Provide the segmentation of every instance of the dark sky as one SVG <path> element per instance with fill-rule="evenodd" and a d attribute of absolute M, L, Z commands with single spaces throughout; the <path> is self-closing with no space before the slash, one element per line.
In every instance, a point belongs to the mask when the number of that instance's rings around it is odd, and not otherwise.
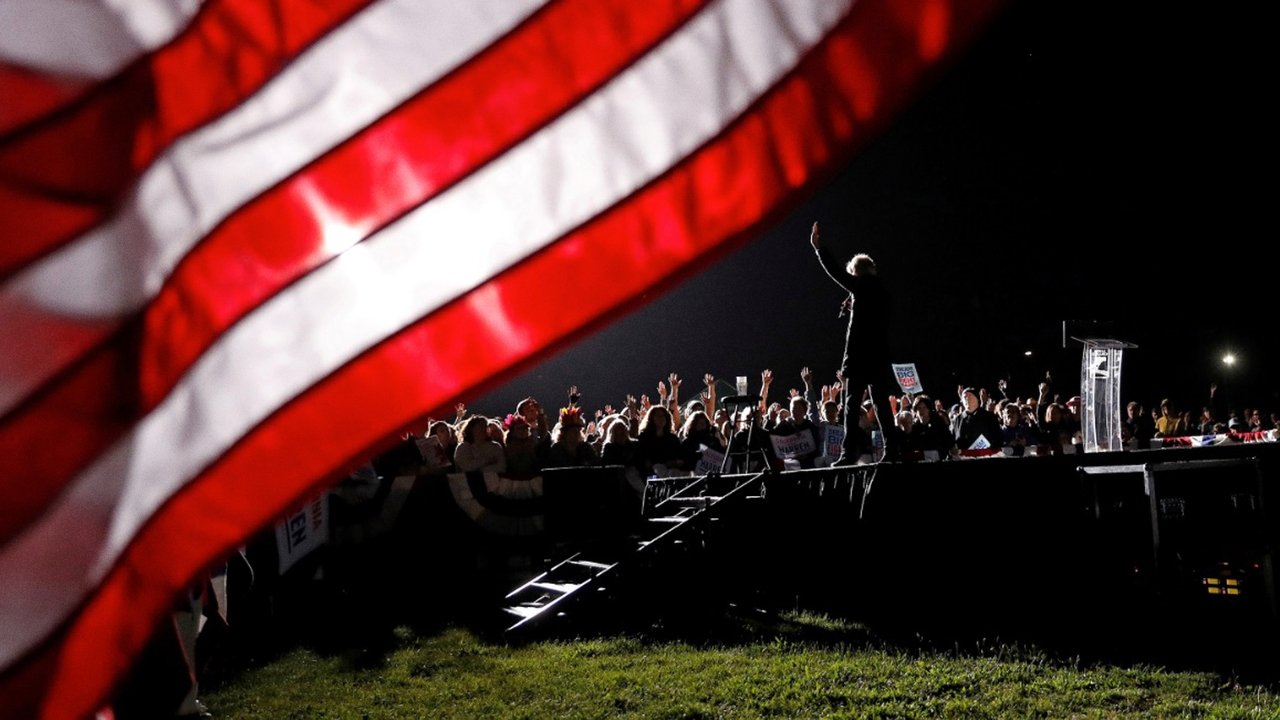
<path fill-rule="evenodd" d="M 685 379 L 686 400 L 707 371 L 727 381 L 746 374 L 755 392 L 764 367 L 775 372 L 774 400 L 800 384 L 798 371 L 807 364 L 823 383 L 832 377 L 840 358 L 844 321 L 836 317 L 842 293 L 820 270 L 808 246 L 808 227 L 817 220 L 837 257 L 870 252 L 893 291 L 896 361 L 917 363 L 925 390 L 951 401 L 957 383 L 992 387 L 1003 376 L 1016 394 L 1030 393 L 1048 370 L 1066 396 L 1077 393 L 1081 345 L 1061 346 L 1064 320 L 1070 335 L 1114 337 L 1139 345 L 1125 353 L 1121 395 L 1152 405 L 1167 396 L 1197 409 L 1215 380 L 1236 404 L 1278 409 L 1274 313 L 1277 309 L 1270 188 L 1274 187 L 1273 113 L 1262 19 L 1216 6 L 1021 1 L 1012 3 L 971 47 L 833 179 L 751 242 L 661 295 L 647 296 L 634 312 L 477 398 L 464 399 L 474 411 L 490 415 L 511 412 L 517 400 L 532 393 L 550 407 L 563 405 L 566 387 L 576 383 L 588 408 L 620 403 L 627 392 L 656 396 L 656 383 L 673 371 Z M 1236 351 L 1241 363 L 1227 371 L 1219 360 L 1225 348 Z"/>

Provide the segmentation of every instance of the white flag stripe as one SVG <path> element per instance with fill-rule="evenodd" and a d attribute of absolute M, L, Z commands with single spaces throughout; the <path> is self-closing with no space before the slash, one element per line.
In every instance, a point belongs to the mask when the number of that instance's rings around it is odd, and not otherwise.
<path fill-rule="evenodd" d="M 185 28 L 200 8 L 201 0 L 101 0 L 94 2 L 83 0 L 6 0 L 0 3 L 0 61 L 44 72 L 90 80 L 102 79 L 112 76 L 138 57 L 167 43 Z"/>
<path fill-rule="evenodd" d="M 541 5 L 546 0 L 476 0 L 462 4 L 451 0 L 387 0 L 369 8 L 321 40 L 256 95 L 219 120 L 179 140 L 143 174 L 135 191 L 114 218 L 20 272 L 0 290 L 0 313 L 24 319 L 61 340 L 41 348 L 43 362 L 31 362 L 22 355 L 33 351 L 16 343 L 0 345 L 0 416 L 117 326 L 116 319 L 141 307 L 157 293 L 174 267 L 204 235 L 244 203 L 323 154 L 487 46 Z"/>
<path fill-rule="evenodd" d="M 442 291 L 433 281 L 453 274 L 454 266 L 428 275 L 423 268 L 440 267 L 444 247 L 472 245 L 471 235 L 451 235 L 438 242 L 439 228 L 423 228 L 435 205 L 457 204 L 456 209 L 441 211 L 440 220 L 474 221 L 491 212 L 495 201 L 529 193 L 550 207 L 531 206 L 532 223 L 564 232 L 648 180 L 717 132 L 786 72 L 847 10 L 849 5 L 825 2 L 773 4 L 735 0 L 714 6 L 591 101 L 545 130 L 530 147 L 513 152 L 505 173 L 527 172 L 525 187 L 514 187 L 477 175 L 362 245 L 356 246 L 260 308 L 220 339 L 155 411 L 113 449 L 74 481 L 72 491 L 0 557 L 0 583 L 22 570 L 30 574 L 26 589 L 42 597 L 0 598 L 0 618 L 16 617 L 8 605 L 31 608 L 20 627 L 0 628 L 0 666 L 44 636 L 83 595 L 67 592 L 66 579 L 33 571 L 39 544 L 61 532 L 82 532 L 85 525 L 101 528 L 110 515 L 109 538 L 96 537 L 99 553 L 60 560 L 84 575 L 73 587 L 89 588 L 99 581 L 140 526 L 159 505 L 262 420 L 299 393 L 386 336 L 502 267 L 556 236 L 529 240 L 518 226 L 508 238 L 479 237 L 475 240 L 507 258 L 485 260 L 485 254 L 466 247 L 465 279 Z M 573 133 L 582 133 L 579 117 L 608 117 L 624 125 L 614 133 L 665 145 L 665 162 L 646 165 L 649 147 L 633 147 L 619 151 L 635 168 L 615 160 L 596 165 L 578 192 L 594 194 L 593 203 L 558 202 L 555 195 L 539 195 L 551 181 L 562 183 L 577 172 Z M 753 70 L 722 77 L 723 57 L 751 57 Z M 608 192 L 596 191 L 604 172 L 624 174 Z M 672 120 L 657 113 L 628 113 L 628 107 L 679 110 Z M 671 125 L 657 132 L 624 124 L 646 124 L 660 118 Z M 706 42 L 730 55 L 706 51 Z M 501 214 L 519 216 L 505 203 Z M 486 263 L 482 270 L 471 270 L 471 262 Z M 707 103 L 691 113 L 683 106 Z M 696 132 L 683 127 L 694 121 Z"/>
<path fill-rule="evenodd" d="M 850 3 L 827 0 L 793 1 L 780 8 L 758 0 L 720 0 L 653 52 L 580 105 L 515 149 L 371 238 L 367 250 L 401 278 L 387 281 L 418 285 L 416 307 L 429 312 L 539 249 L 637 190 L 714 136 L 790 69 L 847 11 Z M 725 78 L 719 61 L 751 69 Z M 450 269 L 426 276 L 419 269 L 433 265 Z"/>

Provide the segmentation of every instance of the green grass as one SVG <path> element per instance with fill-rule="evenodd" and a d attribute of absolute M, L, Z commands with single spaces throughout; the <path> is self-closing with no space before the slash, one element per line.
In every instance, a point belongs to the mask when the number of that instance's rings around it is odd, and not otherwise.
<path fill-rule="evenodd" d="M 945 650 L 899 647 L 870 638 L 864 629 L 822 616 L 799 615 L 771 624 L 743 621 L 718 640 L 682 640 L 669 637 L 618 636 L 511 646 L 490 643 L 459 627 L 417 632 L 402 625 L 375 647 L 355 645 L 331 651 L 297 647 L 228 678 L 202 697 L 219 719 L 548 718 L 1280 718 L 1280 695 L 1208 672 L 1172 671 L 1152 666 L 1119 667 L 1056 659 L 1034 649 L 998 644 Z"/>

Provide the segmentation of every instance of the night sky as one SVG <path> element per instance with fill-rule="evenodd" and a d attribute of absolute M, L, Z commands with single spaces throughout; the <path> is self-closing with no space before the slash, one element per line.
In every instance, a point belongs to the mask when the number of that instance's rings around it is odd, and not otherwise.
<path fill-rule="evenodd" d="M 1081 345 L 1062 336 L 1110 336 L 1139 345 L 1125 352 L 1121 396 L 1152 406 L 1165 396 L 1194 411 L 1204 402 L 1210 382 L 1219 382 L 1230 403 L 1280 410 L 1276 371 L 1274 236 L 1269 192 L 1274 172 L 1272 89 L 1262 19 L 1214 7 L 1123 3 L 1015 2 L 835 178 L 746 245 L 664 292 L 644 298 L 632 313 L 530 368 L 484 396 L 463 399 L 475 413 L 510 413 L 519 399 L 532 393 L 551 409 L 565 403 L 565 388 L 577 384 L 589 409 L 622 402 L 626 393 L 656 395 L 656 383 L 674 371 L 684 380 L 682 399 L 690 397 L 707 371 L 726 381 L 747 374 L 755 393 L 764 367 L 776 374 L 772 399 L 783 399 L 807 364 L 826 383 L 839 365 L 845 320 L 836 317 L 842 293 L 820 270 L 807 241 L 813 220 L 838 258 L 863 250 L 875 258 L 894 295 L 894 358 L 917 364 L 925 390 L 951 403 L 958 383 L 990 387 L 1007 377 L 1012 394 L 1028 394 L 1051 371 L 1064 398 L 1077 393 Z M 1219 359 L 1228 348 L 1241 358 L 1230 370 Z"/>

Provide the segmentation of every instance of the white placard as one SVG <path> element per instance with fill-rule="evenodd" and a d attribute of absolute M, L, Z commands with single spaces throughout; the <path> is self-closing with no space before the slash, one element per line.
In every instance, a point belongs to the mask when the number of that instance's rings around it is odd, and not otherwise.
<path fill-rule="evenodd" d="M 826 428 L 824 441 L 825 449 L 825 454 L 830 457 L 839 457 L 842 451 L 845 434 L 845 427 L 835 424 L 828 424 Z"/>
<path fill-rule="evenodd" d="M 329 533 L 328 492 L 321 495 L 285 517 L 284 521 L 276 526 L 275 531 L 279 565 L 278 573 L 282 575 L 303 558 L 327 542 Z"/>
<path fill-rule="evenodd" d="M 770 440 L 776 457 L 786 459 L 815 453 L 817 449 L 815 445 L 812 432 L 798 432 L 790 435 L 770 435 Z"/>
<path fill-rule="evenodd" d="M 722 452 L 702 446 L 700 457 L 695 467 L 694 471 L 695 475 L 705 475 L 712 472 L 719 472 L 723 466 L 724 455 Z"/>
<path fill-rule="evenodd" d="M 903 393 L 915 395 L 922 393 L 923 389 L 920 381 L 918 372 L 914 363 L 907 363 L 903 364 L 893 363 L 892 367 L 896 378 L 900 388 Z"/>

